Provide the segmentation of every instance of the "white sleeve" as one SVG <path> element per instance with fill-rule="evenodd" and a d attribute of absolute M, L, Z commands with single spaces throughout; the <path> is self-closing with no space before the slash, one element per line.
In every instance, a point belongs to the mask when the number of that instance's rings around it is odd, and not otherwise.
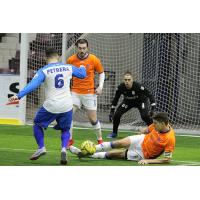
<path fill-rule="evenodd" d="M 105 73 L 103 71 L 100 75 L 99 73 L 99 86 L 102 90 L 103 88 L 105 77 Z"/>

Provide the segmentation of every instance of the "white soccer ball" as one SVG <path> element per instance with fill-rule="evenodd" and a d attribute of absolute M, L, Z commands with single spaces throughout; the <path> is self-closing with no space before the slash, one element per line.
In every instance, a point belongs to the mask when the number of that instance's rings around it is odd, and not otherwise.
<path fill-rule="evenodd" d="M 80 148 L 83 155 L 93 155 L 96 151 L 96 147 L 94 143 L 92 141 L 88 140 L 86 141 L 85 141 L 81 144 L 81 148 Z"/>

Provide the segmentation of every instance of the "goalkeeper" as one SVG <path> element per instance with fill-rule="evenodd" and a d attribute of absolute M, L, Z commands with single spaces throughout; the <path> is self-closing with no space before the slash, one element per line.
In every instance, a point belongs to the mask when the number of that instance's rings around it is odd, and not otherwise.
<path fill-rule="evenodd" d="M 111 123 L 113 120 L 113 131 L 106 137 L 109 138 L 116 138 L 118 134 L 118 126 L 119 126 L 122 115 L 132 108 L 138 108 L 139 111 L 141 116 L 142 120 L 148 125 L 152 124 L 152 120 L 151 116 L 153 113 L 155 109 L 155 101 L 154 97 L 150 92 L 149 90 L 139 83 L 133 80 L 133 76 L 128 70 L 124 75 L 123 83 L 120 84 L 117 89 L 111 106 L 109 118 Z M 115 112 L 116 107 L 119 99 L 122 94 L 124 97 L 123 101 L 121 103 L 117 108 Z M 149 109 L 149 101 L 150 99 L 151 109 Z"/>

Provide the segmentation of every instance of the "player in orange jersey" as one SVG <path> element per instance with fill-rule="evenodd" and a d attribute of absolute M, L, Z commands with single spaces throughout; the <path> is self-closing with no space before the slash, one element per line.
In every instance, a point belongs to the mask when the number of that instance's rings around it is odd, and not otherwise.
<path fill-rule="evenodd" d="M 167 113 L 160 112 L 153 116 L 153 123 L 146 129 L 142 131 L 140 135 L 130 136 L 123 139 L 110 142 L 105 142 L 99 145 L 96 145 L 96 153 L 91 156 L 93 158 L 122 159 L 138 161 L 138 164 L 156 164 L 169 163 L 171 159 L 175 146 L 175 135 L 174 131 L 169 124 Z M 78 148 L 70 149 L 71 152 L 81 156 L 81 152 Z M 107 151 L 113 149 L 117 148 L 125 148 L 125 150 L 113 151 Z M 164 157 L 160 159 L 157 158 L 164 153 Z"/>
<path fill-rule="evenodd" d="M 81 109 L 82 105 L 86 109 L 87 115 L 91 123 L 96 134 L 97 138 L 99 144 L 103 142 L 102 138 L 101 127 L 100 123 L 97 117 L 97 96 L 101 94 L 102 92 L 105 77 L 104 70 L 104 69 L 99 59 L 94 55 L 89 53 L 88 48 L 88 41 L 85 39 L 79 39 L 76 43 L 77 50 L 77 54 L 75 54 L 68 58 L 67 63 L 79 67 L 83 64 L 86 68 L 87 76 L 81 81 L 77 78 L 73 78 L 72 82 L 71 93 L 72 91 L 73 105 L 73 112 L 75 113 L 77 109 Z M 99 84 L 97 88 L 95 88 L 94 81 L 96 71 L 99 75 Z M 70 127 L 72 127 L 70 133 L 71 133 L 70 144 L 69 146 L 73 144 L 72 134 L 72 130 L 73 126 Z"/>

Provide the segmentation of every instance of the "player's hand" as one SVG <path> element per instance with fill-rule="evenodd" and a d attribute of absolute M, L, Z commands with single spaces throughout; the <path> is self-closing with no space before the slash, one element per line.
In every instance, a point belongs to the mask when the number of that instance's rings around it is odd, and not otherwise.
<path fill-rule="evenodd" d="M 149 116 L 152 117 L 153 117 L 154 113 L 154 111 L 149 111 Z"/>
<path fill-rule="evenodd" d="M 115 109 L 116 108 L 111 108 L 110 111 L 109 117 L 109 121 L 112 122 L 113 120 Z"/>
<path fill-rule="evenodd" d="M 102 93 L 102 88 L 98 87 L 95 91 L 96 96 L 97 95 L 101 95 Z"/>
<path fill-rule="evenodd" d="M 138 164 L 143 165 L 149 164 L 147 159 L 142 159 L 144 160 L 140 160 L 138 163 Z"/>
<path fill-rule="evenodd" d="M 19 101 L 17 100 L 19 100 L 17 96 L 15 95 L 9 98 L 9 102 Z"/>

